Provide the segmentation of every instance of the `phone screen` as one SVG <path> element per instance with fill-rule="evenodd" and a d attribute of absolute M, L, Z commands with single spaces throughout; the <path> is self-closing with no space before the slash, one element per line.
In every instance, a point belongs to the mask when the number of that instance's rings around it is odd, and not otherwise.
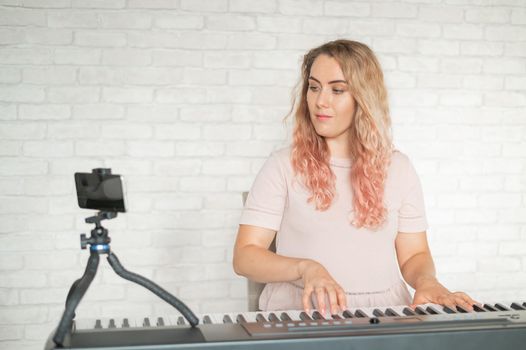
<path fill-rule="evenodd" d="M 120 175 L 105 175 L 93 173 L 75 173 L 75 180 L 77 193 L 78 203 L 81 208 L 94 209 L 102 211 L 124 212 L 126 211 L 122 179 Z"/>

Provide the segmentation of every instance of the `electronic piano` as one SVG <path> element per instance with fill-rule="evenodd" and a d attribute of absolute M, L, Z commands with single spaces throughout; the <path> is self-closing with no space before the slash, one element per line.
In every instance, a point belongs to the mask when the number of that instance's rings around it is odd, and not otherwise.
<path fill-rule="evenodd" d="M 193 329 L 181 315 L 149 317 L 138 319 L 120 318 L 89 320 L 75 320 L 64 344 L 65 349 L 131 350 L 206 349 L 342 349 L 394 350 L 471 349 L 477 350 L 526 349 L 526 302 L 515 302 L 489 303 L 477 306 L 470 312 L 459 307 L 452 309 L 434 304 L 420 305 L 414 310 L 406 306 L 349 309 L 334 315 L 323 315 L 317 311 L 308 312 L 294 310 L 284 311 L 213 314 L 200 315 L 200 324 Z M 57 349 L 52 341 L 53 332 L 46 344 L 45 350 Z"/>

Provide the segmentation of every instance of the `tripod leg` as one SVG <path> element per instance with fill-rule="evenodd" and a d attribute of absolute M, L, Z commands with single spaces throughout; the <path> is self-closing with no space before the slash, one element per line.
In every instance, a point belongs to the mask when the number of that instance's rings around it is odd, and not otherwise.
<path fill-rule="evenodd" d="M 152 281 L 140 275 L 126 270 L 121 264 L 116 255 L 110 252 L 108 255 L 107 260 L 113 269 L 120 277 L 138 284 L 146 288 L 176 308 L 187 320 L 194 328 L 199 323 L 199 319 L 197 317 L 184 303 L 164 289 Z"/>
<path fill-rule="evenodd" d="M 75 281 L 71 286 L 66 299 L 65 307 L 67 308 L 73 294 L 77 288 L 81 280 L 84 276 L 85 274 L 80 278 Z M 73 314 L 72 316 L 73 320 L 75 318 L 75 314 Z"/>
<path fill-rule="evenodd" d="M 99 262 L 99 253 L 91 251 L 85 271 L 82 277 L 73 283 L 69 291 L 64 312 L 62 316 L 53 339 L 53 340 L 57 345 L 61 346 L 67 333 L 70 329 L 72 321 L 74 317 L 76 308 L 84 295 L 96 274 Z"/>

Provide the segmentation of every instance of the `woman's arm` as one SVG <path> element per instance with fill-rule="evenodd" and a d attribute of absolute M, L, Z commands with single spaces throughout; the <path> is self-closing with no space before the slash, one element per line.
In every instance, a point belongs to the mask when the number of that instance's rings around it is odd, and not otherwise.
<path fill-rule="evenodd" d="M 409 285 L 415 289 L 415 294 L 413 300 L 413 307 L 418 304 L 429 303 L 434 303 L 444 305 L 454 309 L 456 305 L 460 306 L 471 311 L 476 302 L 463 292 L 451 292 L 438 282 L 433 261 L 427 241 L 426 232 L 418 233 L 398 233 L 395 243 L 398 261 L 403 278 Z"/>
<path fill-rule="evenodd" d="M 301 279 L 300 266 L 301 259 L 291 258 L 278 255 L 268 249 L 276 233 L 275 231 L 269 229 L 247 225 L 240 225 L 234 249 L 233 264 L 235 272 L 252 280 L 260 283 L 291 281 Z"/>
<path fill-rule="evenodd" d="M 247 225 L 240 225 L 234 249 L 233 267 L 236 273 L 255 281 L 264 283 L 273 282 L 287 282 L 303 279 L 304 288 L 303 295 L 303 308 L 308 311 L 311 307 L 311 294 L 315 292 L 320 313 L 325 314 L 325 301 L 327 295 L 331 313 L 335 314 L 340 309 L 346 309 L 346 297 L 343 290 L 330 275 L 322 265 L 313 260 L 287 257 L 279 255 L 267 250 L 277 232 L 269 229 Z"/>

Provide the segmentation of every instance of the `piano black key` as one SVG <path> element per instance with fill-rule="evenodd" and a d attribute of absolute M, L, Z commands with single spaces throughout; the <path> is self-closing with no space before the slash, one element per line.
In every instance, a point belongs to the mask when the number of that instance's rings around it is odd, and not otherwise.
<path fill-rule="evenodd" d="M 280 320 L 276 315 L 275 313 L 269 313 L 268 318 L 270 322 L 280 322 Z"/>
<path fill-rule="evenodd" d="M 486 312 L 486 310 L 482 307 L 479 306 L 475 304 L 474 306 L 473 304 L 473 308 L 475 312 Z"/>
<path fill-rule="evenodd" d="M 391 308 L 387 308 L 385 312 L 386 317 L 387 316 L 394 317 L 399 317 L 400 315 L 395 311 Z"/>
<path fill-rule="evenodd" d="M 447 313 L 448 314 L 453 314 L 457 313 L 457 311 L 447 306 L 444 306 L 443 309 L 443 311 Z"/>
<path fill-rule="evenodd" d="M 408 307 L 405 307 L 403 310 L 404 315 L 408 316 L 412 316 L 416 315 L 415 311 L 412 309 Z"/>
<path fill-rule="evenodd" d="M 495 306 L 495 308 L 501 311 L 509 311 L 509 308 L 500 303 L 496 303 Z"/>
<path fill-rule="evenodd" d="M 524 307 L 521 305 L 515 302 L 514 301 L 511 305 L 511 308 L 515 310 L 526 310 L 526 307 Z"/>
<path fill-rule="evenodd" d="M 415 309 L 416 314 L 421 315 L 428 315 L 428 314 L 422 307 L 418 306 Z"/>
<path fill-rule="evenodd" d="M 256 316 L 256 321 L 261 323 L 266 322 L 267 322 L 267 321 L 264 316 L 260 313 L 259 312 Z"/>
<path fill-rule="evenodd" d="M 150 321 L 148 317 L 145 317 L 143 321 L 143 327 L 149 327 L 151 326 Z"/>
<path fill-rule="evenodd" d="M 469 313 L 469 311 L 462 307 L 458 305 L 457 304 L 456 308 L 459 313 Z"/>
<path fill-rule="evenodd" d="M 483 305 L 484 309 L 485 309 L 492 312 L 498 311 L 497 309 L 489 304 L 485 304 Z"/>
<path fill-rule="evenodd" d="M 342 320 L 344 318 L 337 314 L 333 314 L 335 315 L 331 315 L 332 319 L 338 320 Z"/>
<path fill-rule="evenodd" d="M 384 312 L 383 312 L 379 309 L 374 309 L 373 311 L 373 315 L 377 317 L 381 317 L 385 316 Z"/>
<path fill-rule="evenodd" d="M 292 321 L 291 317 L 285 312 L 282 312 L 280 316 L 281 320 L 284 321 Z"/>
<path fill-rule="evenodd" d="M 177 325 L 184 325 L 186 324 L 185 320 L 183 316 L 179 316 L 177 320 Z"/>
<path fill-rule="evenodd" d="M 312 319 L 307 313 L 303 311 L 304 312 L 301 312 L 299 316 L 301 320 L 307 321 L 308 320 L 312 320 Z"/>
<path fill-rule="evenodd" d="M 206 324 L 212 324 L 212 321 L 209 315 L 205 315 L 203 318 L 203 323 Z"/>
<path fill-rule="evenodd" d="M 97 319 L 95 323 L 95 324 L 94 328 L 97 329 L 103 328 L 102 327 L 102 323 L 100 319 Z"/>
<path fill-rule="evenodd" d="M 128 318 L 124 318 L 122 324 L 122 328 L 129 328 L 130 326 Z"/>
<path fill-rule="evenodd" d="M 233 323 L 233 322 L 230 316 L 228 315 L 224 315 L 223 319 L 223 323 Z"/>
<path fill-rule="evenodd" d="M 116 328 L 115 320 L 113 318 L 109 320 L 108 328 Z"/>
<path fill-rule="evenodd" d="M 348 310 L 344 310 L 346 311 L 342 311 L 344 312 L 342 313 L 345 318 L 352 318 L 355 316 Z"/>
<path fill-rule="evenodd" d="M 155 324 L 159 327 L 161 327 L 165 326 L 164 319 L 162 317 L 158 317 L 157 320 L 157 324 Z"/>
<path fill-rule="evenodd" d="M 355 312 L 355 316 L 361 318 L 366 318 L 368 317 L 366 313 L 363 311 L 359 309 L 358 308 Z"/>
<path fill-rule="evenodd" d="M 236 318 L 236 322 L 240 324 L 243 323 L 247 323 L 247 321 L 243 315 L 242 314 L 238 314 Z"/>
<path fill-rule="evenodd" d="M 312 314 L 312 319 L 317 320 L 325 320 L 325 319 L 318 311 L 314 311 Z"/>
<path fill-rule="evenodd" d="M 433 307 L 432 306 L 428 306 L 426 309 L 426 311 L 430 314 L 437 315 L 435 314 L 440 314 L 440 312 Z"/>

